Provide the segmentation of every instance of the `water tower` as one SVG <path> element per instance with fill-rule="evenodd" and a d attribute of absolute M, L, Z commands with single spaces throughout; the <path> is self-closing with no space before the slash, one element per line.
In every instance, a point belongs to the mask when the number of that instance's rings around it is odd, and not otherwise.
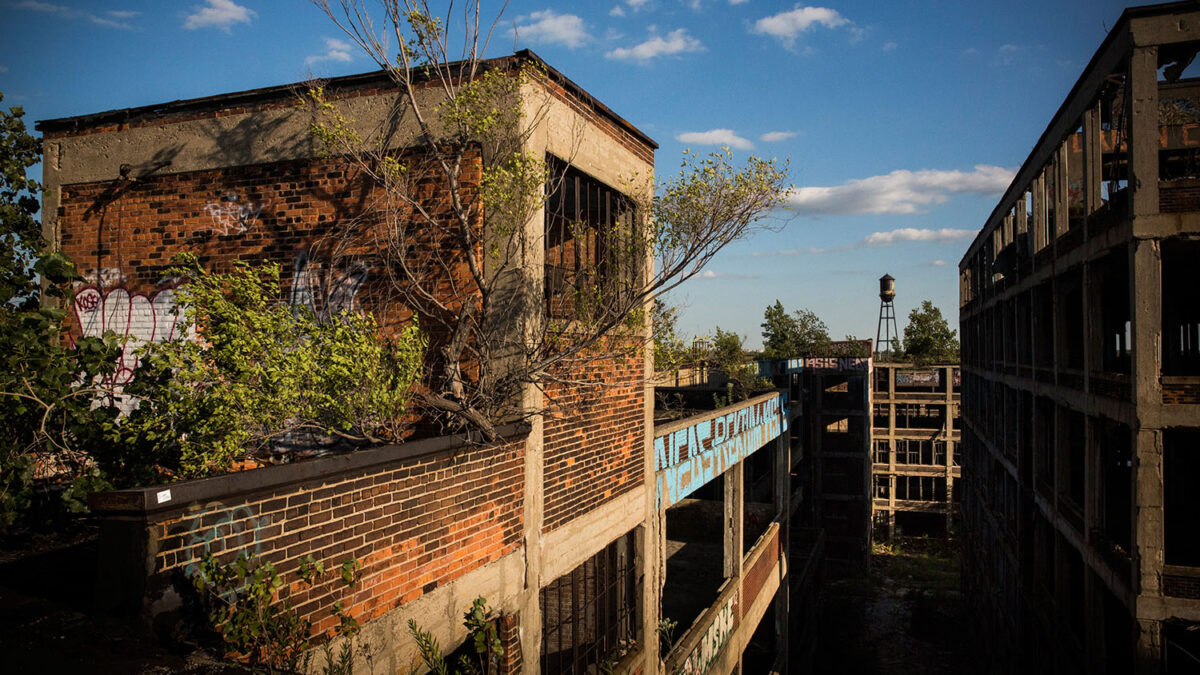
<path fill-rule="evenodd" d="M 881 303 L 877 328 L 874 357 L 875 361 L 890 360 L 893 355 L 900 351 L 900 340 L 897 328 L 894 305 L 895 289 L 895 279 L 888 274 L 886 274 L 879 279 Z"/>

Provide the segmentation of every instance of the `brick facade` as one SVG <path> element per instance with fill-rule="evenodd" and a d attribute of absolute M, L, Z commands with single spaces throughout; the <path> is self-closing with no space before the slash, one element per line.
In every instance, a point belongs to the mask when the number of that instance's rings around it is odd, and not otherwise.
<path fill-rule="evenodd" d="M 273 563 L 287 583 L 279 596 L 292 602 L 300 616 L 310 619 L 318 636 L 337 625 L 328 608 L 339 599 L 350 614 L 361 621 L 376 618 L 509 553 L 521 544 L 524 441 L 520 437 L 497 447 L 480 446 L 421 453 L 420 444 L 368 451 L 369 465 L 339 472 L 337 463 L 310 468 L 311 478 L 292 483 L 297 466 L 271 467 L 244 474 L 197 481 L 172 488 L 178 494 L 164 504 L 183 502 L 167 510 L 144 512 L 109 495 L 98 495 L 92 506 L 99 512 L 143 519 L 153 571 L 146 584 L 149 598 L 169 598 L 184 593 L 201 557 L 208 551 L 227 563 L 243 552 Z M 296 575 L 298 559 L 311 554 L 331 571 L 352 558 L 362 566 L 359 581 L 351 588 L 345 587 L 337 574 L 329 573 L 310 589 Z M 183 501 L 189 487 L 216 486 L 219 498 Z M 115 497 L 154 492 L 155 502 L 162 488 L 116 493 Z M 255 487 L 242 491 L 233 481 L 254 481 Z"/>

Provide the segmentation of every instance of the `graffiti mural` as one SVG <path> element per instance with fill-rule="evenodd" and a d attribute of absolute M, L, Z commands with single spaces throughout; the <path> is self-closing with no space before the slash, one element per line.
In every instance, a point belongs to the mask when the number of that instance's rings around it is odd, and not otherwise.
<path fill-rule="evenodd" d="M 104 289 L 94 286 L 88 286 L 77 291 L 72 309 L 82 335 L 99 337 L 107 330 L 111 330 L 124 339 L 117 371 L 110 384 L 122 385 L 130 381 L 138 364 L 137 350 L 147 342 L 161 342 L 179 337 L 191 337 L 191 331 L 185 336 L 177 331 L 180 315 L 174 297 L 174 288 L 166 288 L 149 295 L 120 288 Z"/>
<path fill-rule="evenodd" d="M 787 417 L 781 413 L 787 409 L 786 397 L 780 396 L 737 409 L 718 417 L 705 419 L 695 424 L 657 436 L 654 440 L 656 467 L 657 497 L 660 509 L 669 507 L 787 431 Z"/>
<path fill-rule="evenodd" d="M 310 260 L 307 252 L 301 251 L 294 260 L 293 278 L 289 302 L 292 307 L 306 307 L 322 320 L 327 319 L 340 313 L 357 311 L 357 293 L 370 274 L 368 269 L 363 263 L 355 263 L 342 270 L 332 270 L 320 262 Z"/>
<path fill-rule="evenodd" d="M 717 659 L 737 624 L 738 604 L 738 594 L 735 592 L 729 595 L 713 619 L 700 641 L 674 671 L 675 675 L 700 675 L 707 672 Z"/>
<path fill-rule="evenodd" d="M 185 551 L 193 556 L 184 570 L 189 577 L 196 573 L 199 560 L 203 554 L 210 551 L 213 543 L 219 539 L 222 543 L 221 550 L 238 550 L 252 557 L 263 553 L 263 530 L 272 523 L 270 514 L 257 517 L 249 506 L 242 506 L 220 513 L 226 507 L 221 502 L 212 502 L 201 507 L 194 503 L 190 508 L 195 513 L 187 527 L 189 533 L 185 539 L 186 547 Z M 206 518 L 214 514 L 219 514 L 215 520 L 209 519 L 206 526 Z"/>
<path fill-rule="evenodd" d="M 243 234 L 254 225 L 263 208 L 262 204 L 256 204 L 249 202 L 243 202 L 236 193 L 227 193 L 218 200 L 206 204 L 204 210 L 211 218 L 214 225 L 213 231 L 219 235 L 230 235 Z"/>

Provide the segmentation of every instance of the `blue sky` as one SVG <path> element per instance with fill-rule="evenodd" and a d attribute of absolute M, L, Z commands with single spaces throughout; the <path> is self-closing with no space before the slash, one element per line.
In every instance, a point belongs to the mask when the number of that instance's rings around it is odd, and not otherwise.
<path fill-rule="evenodd" d="M 576 3 L 513 0 L 501 20 L 488 56 L 510 53 L 514 45 L 534 51 L 660 143 L 656 164 L 662 177 L 675 173 L 682 150 L 705 151 L 729 144 L 737 158 L 752 154 L 790 160 L 792 186 L 787 206 L 771 216 L 772 228 L 726 249 L 705 273 L 672 294 L 684 308 L 680 328 L 690 335 L 710 333 L 715 325 L 744 334 L 750 346 L 759 346 L 763 310 L 779 298 L 788 309 L 809 308 L 823 318 L 833 336 L 874 337 L 878 310 L 877 279 L 886 272 L 897 278 L 897 309 L 902 329 L 908 311 L 923 299 L 931 299 L 956 324 L 958 259 L 1124 6 L 1111 0 L 818 2 L 810 5 L 774 0 L 604 0 Z M 189 98 L 365 71 L 371 66 L 317 8 L 302 0 L 92 0 L 0 0 L 0 84 L 5 106 L 22 105 L 30 121 Z M 500 4 L 484 1 L 484 11 L 494 13 Z"/>

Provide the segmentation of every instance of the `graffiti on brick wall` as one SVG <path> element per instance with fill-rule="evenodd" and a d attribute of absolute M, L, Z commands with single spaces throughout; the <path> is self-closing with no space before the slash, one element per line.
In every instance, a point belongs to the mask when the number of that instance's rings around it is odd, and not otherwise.
<path fill-rule="evenodd" d="M 717 659 L 737 624 L 738 594 L 735 592 L 730 594 L 713 619 L 699 643 L 692 650 L 685 659 L 674 671 L 675 675 L 700 675 L 707 672 Z"/>
<path fill-rule="evenodd" d="M 180 317 L 175 301 L 173 288 L 166 288 L 152 294 L 132 292 L 120 287 L 106 290 L 98 286 L 86 286 L 76 292 L 72 310 L 82 335 L 99 337 L 109 329 L 124 339 L 117 370 L 110 383 L 122 385 L 130 381 L 138 364 L 137 350 L 146 343 L 167 341 L 175 338 Z"/>
<path fill-rule="evenodd" d="M 692 425 L 656 437 L 654 441 L 656 468 L 657 498 L 661 509 L 675 503 L 758 450 L 787 430 L 787 418 L 780 412 L 787 409 L 786 399 L 781 395 L 771 399 L 737 409 L 715 418 L 709 418 Z"/>
<path fill-rule="evenodd" d="M 220 235 L 230 235 L 243 234 L 252 227 L 263 209 L 263 205 L 241 200 L 238 194 L 230 192 L 222 196 L 216 201 L 208 202 L 204 207 L 205 212 L 211 217 L 214 226 L 213 231 Z"/>
<path fill-rule="evenodd" d="M 341 270 L 333 270 L 323 263 L 311 260 L 307 252 L 301 250 L 294 260 L 293 278 L 289 302 L 293 307 L 306 307 L 323 320 L 342 312 L 357 311 L 357 293 L 369 276 L 369 269 L 362 263 L 355 263 Z"/>
<path fill-rule="evenodd" d="M 245 505 L 230 510 L 221 502 L 211 502 L 201 507 L 194 503 L 190 508 L 195 511 L 187 526 L 188 534 L 184 540 L 185 552 L 191 554 L 191 558 L 185 568 L 185 572 L 190 576 L 196 572 L 200 557 L 213 549 L 213 543 L 219 539 L 222 543 L 220 550 L 245 552 L 248 556 L 262 555 L 264 548 L 264 531 L 272 522 L 271 515 L 256 516 L 254 510 Z"/>
<path fill-rule="evenodd" d="M 82 284 L 76 284 L 77 289 L 83 285 L 112 286 L 118 285 L 124 283 L 126 279 L 125 275 L 119 267 L 105 267 L 97 269 L 95 268 L 89 269 L 82 274 L 83 279 Z"/>

